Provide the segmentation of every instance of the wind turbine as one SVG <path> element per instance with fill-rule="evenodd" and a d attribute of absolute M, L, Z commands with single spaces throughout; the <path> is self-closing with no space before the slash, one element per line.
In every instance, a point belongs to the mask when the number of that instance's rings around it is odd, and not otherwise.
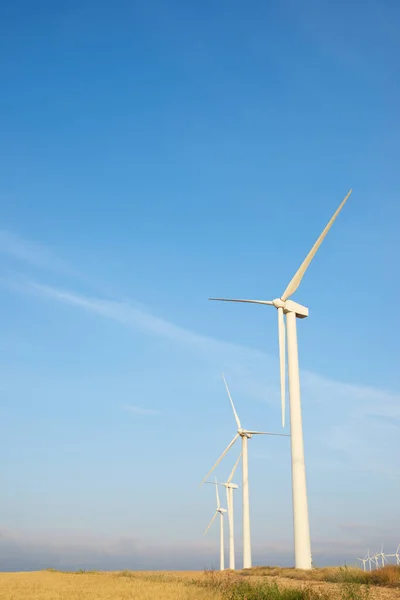
<path fill-rule="evenodd" d="M 235 560 L 234 537 L 234 512 L 233 495 L 233 491 L 239 488 L 237 484 L 232 483 L 233 476 L 239 463 L 241 456 L 241 452 L 235 464 L 227 481 L 223 483 L 217 482 L 204 482 L 215 485 L 220 485 L 226 488 L 227 504 L 228 514 L 229 536 L 229 570 L 235 570 Z"/>
<path fill-rule="evenodd" d="M 269 432 L 265 432 L 249 430 L 242 428 L 241 422 L 237 413 L 224 375 L 222 375 L 224 382 L 230 401 L 238 429 L 236 434 L 232 440 L 202 481 L 201 486 L 240 437 L 242 441 L 242 448 L 241 452 L 242 458 L 242 499 L 243 539 L 243 568 L 251 568 L 252 564 L 251 555 L 250 513 L 249 508 L 248 464 L 248 441 L 254 435 L 273 435 L 285 437 L 290 437 L 289 435 Z"/>
<path fill-rule="evenodd" d="M 301 569 L 312 569 L 312 564 L 308 507 L 302 421 L 297 336 L 296 318 L 307 318 L 309 309 L 289 299 L 297 290 L 307 269 L 323 241 L 353 190 L 350 190 L 328 223 L 283 293 L 281 297 L 271 301 L 265 300 L 232 299 L 224 298 L 209 298 L 211 300 L 248 303 L 274 306 L 278 311 L 278 331 L 280 366 L 281 403 L 282 407 L 282 424 L 285 425 L 285 357 L 286 353 L 285 344 L 285 314 L 287 329 L 287 347 L 290 406 L 292 482 L 294 531 L 295 555 L 295 567 Z"/>
<path fill-rule="evenodd" d="M 374 559 L 375 558 L 370 556 L 370 551 L 368 548 L 367 556 L 367 560 L 369 564 L 369 571 L 372 571 L 372 562 Z"/>
<path fill-rule="evenodd" d="M 385 565 L 385 561 L 387 564 L 387 560 L 385 555 L 383 551 L 383 543 L 382 543 L 380 552 L 376 554 L 376 562 L 378 567 L 379 565 L 379 556 L 381 559 L 381 566 L 384 567 Z"/>
<path fill-rule="evenodd" d="M 215 512 L 212 518 L 203 535 L 206 535 L 211 526 L 218 514 L 220 515 L 220 569 L 222 572 L 225 568 L 224 559 L 225 552 L 224 547 L 224 524 L 223 520 L 224 514 L 228 512 L 225 508 L 221 508 L 218 490 L 218 486 L 215 484 L 216 493 L 217 507 Z"/>
<path fill-rule="evenodd" d="M 363 570 L 366 571 L 366 564 L 368 560 L 368 557 L 363 557 L 365 558 L 358 558 L 356 559 L 362 563 Z"/>
<path fill-rule="evenodd" d="M 400 545 L 397 549 L 396 553 L 392 554 L 385 554 L 385 557 L 386 559 L 391 558 L 396 558 L 396 564 L 400 564 L 399 563 L 398 561 L 400 557 L 400 555 L 398 559 L 398 552 L 400 547 Z"/>
<path fill-rule="evenodd" d="M 396 552 L 394 556 L 396 557 L 396 561 L 397 565 L 399 565 L 400 567 L 400 543 L 399 546 L 397 548 Z"/>

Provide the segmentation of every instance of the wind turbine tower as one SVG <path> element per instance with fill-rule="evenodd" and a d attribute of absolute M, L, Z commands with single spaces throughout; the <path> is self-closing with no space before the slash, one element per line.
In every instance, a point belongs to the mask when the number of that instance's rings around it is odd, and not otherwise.
<path fill-rule="evenodd" d="M 218 487 L 219 486 L 215 485 L 216 494 L 217 506 L 216 510 L 214 514 L 203 535 L 206 535 L 211 526 L 218 514 L 219 514 L 220 518 L 220 569 L 222 572 L 225 568 L 225 561 L 224 538 L 224 520 L 223 522 L 224 514 L 228 512 L 225 508 L 221 508 L 220 504 L 220 500 L 218 491 Z"/>
<path fill-rule="evenodd" d="M 242 454 L 240 454 L 231 472 L 227 481 L 222 483 L 218 482 L 204 482 L 210 484 L 222 486 L 226 488 L 227 504 L 228 515 L 229 537 L 229 570 L 235 570 L 235 555 L 234 532 L 234 514 L 233 491 L 238 488 L 238 485 L 233 483 L 232 482 L 233 477 L 240 460 Z"/>

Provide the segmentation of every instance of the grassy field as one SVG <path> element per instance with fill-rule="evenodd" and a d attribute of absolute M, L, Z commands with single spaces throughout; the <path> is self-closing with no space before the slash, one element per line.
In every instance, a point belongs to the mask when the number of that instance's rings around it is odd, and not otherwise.
<path fill-rule="evenodd" d="M 221 595 L 218 590 L 212 590 L 206 587 L 189 585 L 190 576 L 181 577 L 177 574 L 137 573 L 64 573 L 43 571 L 30 573 L 0 573 L 0 600 L 148 600 L 221 600 Z M 194 579 L 196 574 L 191 574 Z"/>
<path fill-rule="evenodd" d="M 94 572 L 65 573 L 54 571 L 46 571 L 27 573 L 0 573 L 0 600 L 166 600 L 400 600 L 400 568 L 390 566 L 367 575 L 359 569 L 341 569 L 337 568 L 317 569 L 308 573 L 287 569 L 260 567 L 249 571 L 233 573 L 203 572 L 138 572 L 130 571 L 105 573 Z"/>
<path fill-rule="evenodd" d="M 335 583 L 344 583 L 342 582 L 365 584 L 371 586 L 383 586 L 395 588 L 400 588 L 400 566 L 390 565 L 370 571 L 365 571 L 359 568 L 349 567 L 335 567 L 317 568 L 310 571 L 304 571 L 291 568 L 267 567 L 256 567 L 247 571 L 240 571 L 242 577 L 281 577 L 295 580 L 310 581 L 321 581 Z"/>

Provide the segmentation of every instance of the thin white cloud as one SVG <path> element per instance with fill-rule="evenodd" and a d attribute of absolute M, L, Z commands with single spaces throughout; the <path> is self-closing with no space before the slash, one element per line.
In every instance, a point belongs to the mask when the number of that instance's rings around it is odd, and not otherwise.
<path fill-rule="evenodd" d="M 306 371 L 302 371 L 302 387 L 304 395 L 315 409 L 323 410 L 323 434 L 313 431 L 313 436 L 320 439 L 321 447 L 325 448 L 326 460 L 338 465 L 334 456 L 345 455 L 348 463 L 363 469 L 368 468 L 390 479 L 398 479 L 400 472 L 395 457 L 395 446 L 399 421 L 400 396 L 379 389 L 334 381 Z M 175 343 L 189 347 L 191 351 L 199 353 L 214 365 L 229 362 L 245 381 L 247 395 L 255 399 L 265 399 L 265 387 L 261 386 L 259 378 L 253 376 L 255 372 L 262 372 L 270 378 L 276 371 L 276 363 L 273 358 L 258 350 L 226 342 L 188 330 L 127 303 L 86 296 L 77 293 L 30 281 L 18 286 L 19 290 L 75 307 L 122 324 L 135 330 L 169 339 Z M 380 440 L 380 446 L 371 447 L 371 439 Z M 271 402 L 277 401 L 277 393 L 270 393 Z"/>
<path fill-rule="evenodd" d="M 145 408 L 140 406 L 134 405 L 124 405 L 124 410 L 142 416 L 158 416 L 162 413 L 158 410 L 149 408 Z"/>
<path fill-rule="evenodd" d="M 0 230 L 0 255 L 6 258 L 9 263 L 22 263 L 36 269 L 45 270 L 64 275 L 73 277 L 74 279 L 88 281 L 87 277 L 72 267 L 65 261 L 60 259 L 51 248 L 39 242 L 24 239 L 14 233 L 7 230 Z"/>
<path fill-rule="evenodd" d="M 326 461 L 337 467 L 337 456 L 345 456 L 348 465 L 371 469 L 391 479 L 397 479 L 400 475 L 396 459 L 396 443 L 400 421 L 400 396 L 381 389 L 334 381 L 311 372 L 302 371 L 302 388 L 304 396 L 313 407 L 313 411 L 322 411 L 318 419 L 324 421 L 323 434 L 313 430 L 312 434 L 325 449 Z M 278 384 L 276 359 L 258 350 L 226 342 L 186 329 L 150 312 L 145 308 L 133 304 L 91 296 L 21 278 L 17 279 L 3 278 L 0 283 L 19 292 L 32 294 L 81 309 L 89 313 L 106 318 L 143 333 L 165 338 L 176 344 L 182 345 L 199 354 L 215 368 L 233 367 L 237 375 L 237 382 L 251 399 L 265 402 L 268 388 L 268 402 L 278 402 Z M 61 264 L 48 249 L 39 244 L 34 244 L 3 231 L 0 235 L 0 252 L 6 253 L 30 264 L 49 266 L 54 269 Z M 136 407 L 136 414 L 144 414 L 145 408 Z M 379 440 L 379 445 L 371 445 L 371 439 Z M 266 381 L 276 381 L 276 387 Z M 264 380 L 260 384 L 260 372 Z M 64 266 L 58 270 L 65 273 Z"/>
<path fill-rule="evenodd" d="M 35 266 L 58 269 L 65 267 L 61 261 L 57 259 L 51 251 L 45 246 L 39 243 L 26 240 L 6 230 L 0 230 L 0 253 L 5 254 L 23 262 L 25 262 Z"/>
<path fill-rule="evenodd" d="M 185 329 L 163 318 L 154 315 L 149 312 L 128 303 L 91 297 L 31 281 L 19 282 L 19 288 L 31 293 L 35 293 L 44 298 L 49 298 L 67 304 L 81 308 L 87 311 L 123 324 L 131 328 L 169 339 L 177 343 L 190 346 L 196 351 L 208 353 L 212 350 L 221 355 L 225 352 L 252 354 L 253 358 L 268 359 L 265 354 L 257 350 L 226 342 Z"/>

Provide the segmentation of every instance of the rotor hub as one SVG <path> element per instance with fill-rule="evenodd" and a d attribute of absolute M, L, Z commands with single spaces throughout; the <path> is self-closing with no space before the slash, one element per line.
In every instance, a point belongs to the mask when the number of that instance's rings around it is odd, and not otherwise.
<path fill-rule="evenodd" d="M 285 307 L 285 303 L 281 298 L 277 298 L 272 301 L 273 306 L 277 308 L 283 308 Z"/>

